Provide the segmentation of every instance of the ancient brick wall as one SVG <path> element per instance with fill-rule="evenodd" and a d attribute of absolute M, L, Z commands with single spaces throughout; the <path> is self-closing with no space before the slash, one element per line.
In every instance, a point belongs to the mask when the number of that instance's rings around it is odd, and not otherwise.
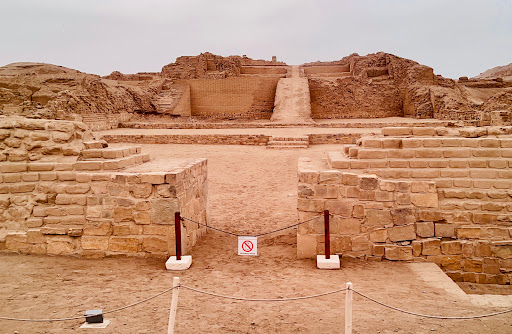
<path fill-rule="evenodd" d="M 71 159 L 76 158 L 84 147 L 83 140 L 92 136 L 85 124 L 79 122 L 30 119 L 22 117 L 0 117 L 0 162 L 38 161 L 50 157 L 68 157 Z"/>
<path fill-rule="evenodd" d="M 393 117 L 403 117 L 403 110 L 402 95 L 400 89 L 395 85 L 390 83 L 364 84 L 357 83 L 350 78 L 333 80 L 331 79 L 309 78 L 309 84 L 311 100 L 311 109 L 313 118 L 370 118 Z"/>
<path fill-rule="evenodd" d="M 140 154 L 140 147 L 104 149 L 101 142 L 87 142 L 85 146 L 97 143 L 99 147 L 78 150 L 79 156 L 65 156 L 60 142 L 67 129 L 75 131 L 76 122 L 37 120 L 27 120 L 8 130 L 20 138 L 23 129 L 26 138 L 45 141 L 45 145 L 52 149 L 45 151 L 44 159 L 36 161 L 20 152 L 30 148 L 19 146 L 16 155 L 10 153 L 2 154 L 0 165 L 0 250 L 30 254 L 71 255 L 90 257 L 101 257 L 113 255 L 164 257 L 175 254 L 174 213 L 179 210 L 183 216 L 207 225 L 207 187 L 206 183 L 207 171 L 206 159 L 201 159 L 173 162 L 175 167 L 166 166 L 166 172 L 121 172 L 124 167 L 147 161 L 149 157 Z M 182 233 L 184 253 L 189 251 L 206 228 L 185 221 Z M 61 131 L 50 131 L 54 128 Z"/>
<path fill-rule="evenodd" d="M 512 141 L 509 137 L 512 128 L 483 128 L 440 129 L 426 128 L 384 128 L 382 137 L 362 137 L 356 145 L 347 147 L 345 152 L 331 152 L 328 158 L 329 168 L 304 159 L 299 165 L 299 198 L 298 202 L 299 220 L 304 220 L 319 214 L 325 209 L 335 215 L 332 219 L 332 252 L 348 256 L 364 257 L 373 260 L 407 260 L 436 262 L 455 281 L 508 284 L 512 283 L 512 211 L 510 191 L 512 187 Z M 322 219 L 300 226 L 298 233 L 298 256 L 311 257 L 323 251 L 323 232 Z"/>
<path fill-rule="evenodd" d="M 261 78 L 245 77 L 243 78 L 229 78 L 217 80 L 199 79 L 189 80 L 190 88 L 192 116 L 201 116 L 215 118 L 236 118 L 259 119 L 266 119 L 270 118 L 274 105 L 274 100 L 278 78 Z"/>

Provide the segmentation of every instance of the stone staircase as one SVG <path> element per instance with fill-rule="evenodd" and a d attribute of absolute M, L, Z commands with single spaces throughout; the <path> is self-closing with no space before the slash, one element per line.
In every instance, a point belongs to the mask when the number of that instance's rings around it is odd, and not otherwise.
<path fill-rule="evenodd" d="M 84 142 L 85 148 L 80 153 L 78 160 L 74 165 L 74 170 L 85 171 L 108 171 L 117 170 L 141 164 L 150 160 L 149 154 L 142 154 L 140 146 L 130 146 L 109 148 L 107 143 L 103 141 L 90 141 Z"/>
<path fill-rule="evenodd" d="M 267 149 L 288 149 L 309 148 L 309 136 L 284 137 L 280 136 L 281 137 L 272 136 L 267 145 Z"/>
<path fill-rule="evenodd" d="M 169 112 L 173 110 L 177 103 L 176 97 L 175 96 L 172 91 L 168 90 L 165 90 L 158 94 L 154 102 L 154 103 L 156 107 L 159 112 Z"/>

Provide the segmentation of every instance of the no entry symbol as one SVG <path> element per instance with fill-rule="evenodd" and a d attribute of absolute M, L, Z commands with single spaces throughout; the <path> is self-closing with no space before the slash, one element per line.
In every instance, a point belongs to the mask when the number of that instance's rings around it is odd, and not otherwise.
<path fill-rule="evenodd" d="M 252 251 L 252 250 L 254 247 L 253 243 L 251 241 L 247 240 L 242 243 L 242 247 L 243 251 L 248 252 Z"/>
<path fill-rule="evenodd" d="M 238 255 L 250 255 L 254 256 L 257 255 L 257 237 L 249 236 L 239 236 L 238 239 Z"/>

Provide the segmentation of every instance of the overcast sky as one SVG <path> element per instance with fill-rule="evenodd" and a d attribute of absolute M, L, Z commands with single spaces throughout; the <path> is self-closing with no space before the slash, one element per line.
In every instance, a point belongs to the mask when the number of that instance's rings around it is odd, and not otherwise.
<path fill-rule="evenodd" d="M 13 62 L 28 61 L 52 63 L 91 73 L 104 75 L 116 70 L 126 73 L 157 71 L 181 55 L 195 55 L 206 51 L 225 56 L 244 54 L 252 58 L 270 60 L 273 55 L 290 65 L 319 60 L 337 60 L 352 53 L 363 55 L 383 51 L 411 59 L 434 68 L 435 73 L 448 77 L 474 76 L 487 69 L 512 62 L 512 0 L 372 0 L 260 0 L 254 1 L 230 0 L 0 0 L 0 66 Z"/>

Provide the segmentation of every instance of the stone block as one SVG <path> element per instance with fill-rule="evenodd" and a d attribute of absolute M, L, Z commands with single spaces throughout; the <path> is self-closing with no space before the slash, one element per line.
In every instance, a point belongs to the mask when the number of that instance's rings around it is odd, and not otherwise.
<path fill-rule="evenodd" d="M 418 207 L 428 207 L 435 208 L 439 206 L 437 193 L 412 193 L 410 194 L 411 202 L 412 204 Z"/>
<path fill-rule="evenodd" d="M 381 229 L 377 229 L 370 232 L 370 241 L 373 242 L 378 242 L 382 243 L 386 242 L 386 241 L 388 237 L 387 229 L 383 228 Z"/>
<path fill-rule="evenodd" d="M 478 257 L 490 257 L 492 254 L 491 250 L 491 246 L 489 242 L 478 242 L 475 244 L 474 251 L 474 255 Z"/>
<path fill-rule="evenodd" d="M 322 183 L 340 184 L 342 179 L 342 173 L 339 171 L 333 170 L 330 170 L 326 171 L 321 171 L 319 174 L 319 182 Z"/>
<path fill-rule="evenodd" d="M 152 217 L 152 215 L 148 212 L 139 212 L 137 211 L 133 213 L 133 217 L 136 224 L 143 225 L 147 225 L 152 223 L 151 219 Z"/>
<path fill-rule="evenodd" d="M 417 235 L 423 238 L 426 238 L 435 236 L 434 222 L 417 222 L 416 225 L 416 231 Z"/>
<path fill-rule="evenodd" d="M 449 255 L 458 255 L 462 254 L 462 246 L 460 241 L 441 241 L 441 250 L 442 254 Z"/>
<path fill-rule="evenodd" d="M 445 270 L 459 270 L 462 268 L 461 265 L 461 256 L 457 255 L 442 255 L 444 256 L 440 256 L 440 264 L 444 271 Z"/>
<path fill-rule="evenodd" d="M 392 223 L 392 217 L 390 211 L 386 210 L 368 209 L 366 211 L 366 224 L 370 226 L 384 226 Z"/>
<path fill-rule="evenodd" d="M 343 218 L 335 216 L 331 218 L 330 223 L 331 233 L 335 234 L 346 235 L 350 235 L 359 234 L 361 231 L 361 222 L 359 219 L 351 218 Z"/>
<path fill-rule="evenodd" d="M 435 236 L 438 237 L 455 238 L 455 229 L 456 225 L 455 224 L 435 223 Z"/>
<path fill-rule="evenodd" d="M 175 212 L 179 211 L 178 204 L 178 199 L 156 199 L 152 201 L 152 223 L 157 224 L 167 225 L 174 224 L 174 216 Z"/>
<path fill-rule="evenodd" d="M 493 257 L 496 257 L 502 259 L 511 259 L 512 257 L 512 241 L 510 240 L 508 241 L 495 241 L 491 243 L 491 252 Z"/>
<path fill-rule="evenodd" d="M 142 184 L 130 184 L 129 189 L 130 192 L 133 197 L 138 198 L 146 198 L 150 197 L 152 192 L 153 188 L 152 184 L 146 183 Z"/>
<path fill-rule="evenodd" d="M 322 212 L 324 209 L 324 203 L 326 202 L 320 199 L 307 199 L 299 198 L 298 201 L 297 208 L 299 211 L 314 212 Z"/>
<path fill-rule="evenodd" d="M 417 257 L 421 256 L 422 250 L 422 242 L 418 240 L 413 240 L 411 243 L 412 248 L 413 252 L 413 256 L 416 257 Z"/>
<path fill-rule="evenodd" d="M 145 183 L 156 184 L 161 184 L 165 183 L 165 179 L 166 173 L 144 173 L 146 174 L 141 174 L 141 182 Z"/>
<path fill-rule="evenodd" d="M 391 245 L 389 246 L 385 246 L 385 255 L 384 255 L 386 259 L 396 261 L 404 261 L 411 260 L 413 259 L 412 248 L 411 246 L 401 246 Z"/>
<path fill-rule="evenodd" d="M 463 262 L 463 270 L 467 272 L 480 273 L 483 271 L 483 261 L 478 259 L 465 259 Z"/>
<path fill-rule="evenodd" d="M 149 237 L 143 237 L 142 242 L 142 249 L 147 252 L 166 252 L 168 248 L 168 245 L 167 238 L 163 237 L 151 236 L 147 236 Z"/>
<path fill-rule="evenodd" d="M 81 245 L 84 250 L 99 250 L 106 251 L 108 248 L 109 242 L 109 238 L 106 236 L 83 236 L 81 239 Z"/>
<path fill-rule="evenodd" d="M 112 225 L 110 221 L 96 221 L 98 222 L 89 221 L 84 228 L 83 233 L 84 235 L 95 236 L 103 236 L 110 235 L 112 232 Z"/>
<path fill-rule="evenodd" d="M 326 200 L 325 203 L 325 210 L 328 210 L 330 213 L 343 216 L 346 217 L 351 217 L 352 215 L 355 201 L 354 200 L 346 199 L 339 199 L 337 200 Z"/>
<path fill-rule="evenodd" d="M 498 259 L 488 258 L 484 258 L 483 261 L 483 272 L 487 274 L 499 274 L 501 273 L 500 266 L 500 260 Z"/>
<path fill-rule="evenodd" d="M 407 127 L 383 127 L 381 131 L 382 135 L 387 136 L 406 136 L 411 134 L 411 128 Z"/>
<path fill-rule="evenodd" d="M 365 234 L 361 235 L 353 236 L 351 238 L 352 247 L 352 251 L 368 251 L 370 247 L 368 236 Z"/>
<path fill-rule="evenodd" d="M 316 256 L 317 240 L 316 236 L 310 235 L 298 235 L 297 238 L 297 255 L 298 259 L 313 258 Z"/>
<path fill-rule="evenodd" d="M 114 252 L 125 253 L 134 253 L 139 251 L 139 247 L 140 243 L 138 238 L 130 237 L 122 237 L 114 236 L 110 238 L 109 245 L 109 250 Z"/>
<path fill-rule="evenodd" d="M 52 236 L 47 238 L 47 253 L 50 255 L 70 255 L 76 253 L 76 251 L 72 237 L 64 236 Z"/>
<path fill-rule="evenodd" d="M 466 226 L 462 226 L 457 229 L 457 237 L 460 239 L 478 239 L 482 237 L 482 228 L 480 227 Z"/>
<path fill-rule="evenodd" d="M 423 181 L 414 181 L 412 182 L 411 183 L 411 192 L 416 193 L 432 193 L 436 191 L 436 187 L 435 182 Z"/>
<path fill-rule="evenodd" d="M 389 238 L 392 242 L 396 242 L 416 239 L 416 235 L 414 227 L 414 225 L 410 224 L 412 225 L 396 226 L 388 229 L 388 234 Z"/>
<path fill-rule="evenodd" d="M 397 208 L 391 209 L 391 214 L 394 226 L 395 225 L 406 225 L 413 224 L 416 220 L 413 208 L 409 207 L 403 207 L 401 208 Z"/>
<path fill-rule="evenodd" d="M 117 223 L 123 221 L 132 221 L 134 220 L 133 216 L 133 212 L 132 208 L 128 207 L 115 207 L 114 210 L 114 216 L 113 214 L 114 222 Z M 173 216 L 174 218 L 174 214 L 173 212 Z"/>
<path fill-rule="evenodd" d="M 439 239 L 431 238 L 429 239 L 422 240 L 422 255 L 440 255 L 441 253 L 441 243 Z"/>

